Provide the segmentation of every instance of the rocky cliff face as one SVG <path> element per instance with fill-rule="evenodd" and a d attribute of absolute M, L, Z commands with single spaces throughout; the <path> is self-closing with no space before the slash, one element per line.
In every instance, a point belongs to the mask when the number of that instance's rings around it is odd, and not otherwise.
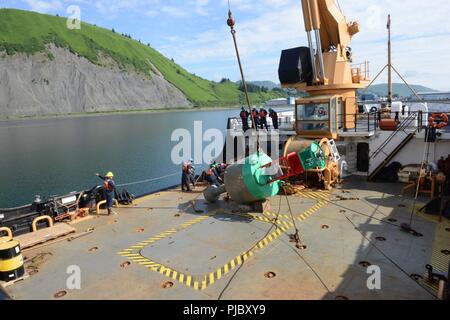
<path fill-rule="evenodd" d="M 104 57 L 101 66 L 93 64 L 87 60 L 76 55 L 67 50 L 50 46 L 47 52 L 28 56 L 24 54 L 17 54 L 10 56 L 0 53 L 0 115 L 7 116 L 79 113 L 109 111 L 172 108 L 190 108 L 191 104 L 181 91 L 165 80 L 159 72 L 153 72 L 151 79 L 147 76 L 130 71 L 121 70 L 113 60 Z"/>

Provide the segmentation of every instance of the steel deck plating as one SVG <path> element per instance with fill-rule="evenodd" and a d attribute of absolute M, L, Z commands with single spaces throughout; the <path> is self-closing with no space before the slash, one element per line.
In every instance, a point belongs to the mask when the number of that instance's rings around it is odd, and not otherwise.
<path fill-rule="evenodd" d="M 171 190 L 139 199 L 133 208 L 117 208 L 118 216 L 99 216 L 75 225 L 79 232 L 95 227 L 92 234 L 70 242 L 62 241 L 25 252 L 28 270 L 38 270 L 28 279 L 7 289 L 12 299 L 54 299 L 57 292 L 64 291 L 68 293 L 61 299 L 228 299 L 341 299 L 435 299 L 436 287 L 422 279 L 414 280 L 411 275 L 425 276 L 425 264 L 432 264 L 437 272 L 447 272 L 449 256 L 444 253 L 449 249 L 449 220 L 440 223 L 432 216 L 415 215 L 413 225 L 424 237 L 415 237 L 402 231 L 398 226 L 410 219 L 412 199 L 399 196 L 402 185 L 396 184 L 389 185 L 368 183 L 360 178 L 352 177 L 340 188 L 330 192 L 307 190 L 293 196 L 271 198 L 271 210 L 262 215 L 244 212 L 243 208 L 224 201 L 211 205 L 204 202 L 200 191 L 190 194 L 182 193 L 178 190 Z M 68 266 L 79 266 L 81 270 L 81 290 L 68 290 L 66 286 Z M 368 290 L 368 264 L 380 266 L 381 270 L 381 290 Z M 300 251 L 290 240 L 290 235 L 295 231 L 288 206 L 291 206 L 304 248 Z"/>

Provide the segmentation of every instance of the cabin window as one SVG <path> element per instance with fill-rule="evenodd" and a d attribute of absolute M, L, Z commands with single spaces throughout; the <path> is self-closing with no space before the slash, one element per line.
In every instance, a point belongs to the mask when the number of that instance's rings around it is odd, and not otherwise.
<path fill-rule="evenodd" d="M 297 106 L 297 131 L 322 131 L 329 132 L 329 105 L 325 103 L 320 104 L 303 104 Z"/>

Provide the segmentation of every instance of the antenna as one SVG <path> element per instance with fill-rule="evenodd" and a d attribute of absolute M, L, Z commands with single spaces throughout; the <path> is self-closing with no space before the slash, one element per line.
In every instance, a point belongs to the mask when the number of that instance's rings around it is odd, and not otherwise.
<path fill-rule="evenodd" d="M 392 56 L 391 35 L 391 16 L 389 13 L 388 18 L 387 26 L 388 32 L 388 66 L 387 64 L 388 72 L 388 102 L 390 108 L 392 105 L 393 95 L 392 74 Z"/>

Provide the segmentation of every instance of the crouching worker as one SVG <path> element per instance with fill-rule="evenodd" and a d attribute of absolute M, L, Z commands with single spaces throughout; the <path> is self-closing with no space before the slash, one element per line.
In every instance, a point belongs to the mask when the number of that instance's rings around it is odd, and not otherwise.
<path fill-rule="evenodd" d="M 191 181 L 192 183 L 190 168 L 190 164 L 187 162 L 183 162 L 182 165 L 182 171 L 181 186 L 182 192 L 190 192 L 192 191 L 190 185 Z"/>
<path fill-rule="evenodd" d="M 206 171 L 206 180 L 210 185 L 214 185 L 218 187 L 222 186 L 221 185 L 221 183 L 219 181 L 218 176 L 215 165 L 211 165 L 208 171 Z"/>
<path fill-rule="evenodd" d="M 116 185 L 113 179 L 114 176 L 112 172 L 108 172 L 105 177 L 104 177 L 97 173 L 96 175 L 101 179 L 103 180 L 103 188 L 105 193 L 106 201 L 106 208 L 107 206 L 108 215 L 112 215 L 111 214 L 115 215 L 116 213 L 112 211 L 113 204 L 116 187 Z"/>

